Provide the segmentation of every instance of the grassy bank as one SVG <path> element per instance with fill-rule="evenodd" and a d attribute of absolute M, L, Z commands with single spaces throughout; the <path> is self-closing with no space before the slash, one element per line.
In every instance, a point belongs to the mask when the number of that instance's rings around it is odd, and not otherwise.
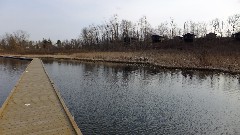
<path fill-rule="evenodd" d="M 163 50 L 161 51 L 155 51 L 133 52 L 109 52 L 87 53 L 80 53 L 72 55 L 73 58 L 87 59 L 94 60 L 112 61 L 127 62 L 145 63 L 163 67 L 171 68 L 192 69 L 204 69 L 217 70 L 233 72 L 240 72 L 240 55 L 237 53 L 220 53 L 202 52 L 198 53 L 194 52 L 171 50 Z"/>
<path fill-rule="evenodd" d="M 134 63 L 149 64 L 162 67 L 169 68 L 191 69 L 212 70 L 216 70 L 235 73 L 240 73 L 240 53 L 236 52 L 227 53 L 221 52 L 216 53 L 212 52 L 204 51 L 199 51 L 173 50 L 170 49 L 166 50 L 160 50 L 127 52 L 87 52 L 68 54 L 43 55 L 20 55 L 27 57 L 47 57 L 63 59 L 73 59 L 89 61 L 115 62 L 126 63 Z"/>

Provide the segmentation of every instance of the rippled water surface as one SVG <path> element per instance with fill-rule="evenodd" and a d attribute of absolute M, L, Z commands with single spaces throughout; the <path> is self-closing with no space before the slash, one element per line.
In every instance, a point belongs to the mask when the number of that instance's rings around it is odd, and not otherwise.
<path fill-rule="evenodd" d="M 16 83 L 20 76 L 23 72 L 29 63 L 29 61 L 24 60 L 20 60 L 8 58 L 1 58 L 0 56 L 0 107 L 1 107 L 3 103 L 6 99 L 10 92 L 16 84 Z"/>
<path fill-rule="evenodd" d="M 83 134 L 87 135 L 98 134 L 174 134 L 240 134 L 240 80 L 238 75 L 232 75 L 221 73 L 214 73 L 195 71 L 168 70 L 126 65 L 87 63 L 44 60 L 45 66 L 51 77 L 60 90 L 61 94 L 74 117 Z"/>

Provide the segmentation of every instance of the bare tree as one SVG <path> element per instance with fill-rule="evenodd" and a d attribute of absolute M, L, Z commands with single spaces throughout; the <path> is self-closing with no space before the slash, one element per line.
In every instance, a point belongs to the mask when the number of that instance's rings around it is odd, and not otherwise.
<path fill-rule="evenodd" d="M 88 36 L 88 30 L 85 26 L 85 28 L 83 28 L 81 34 L 82 40 L 84 45 L 89 45 Z"/>
<path fill-rule="evenodd" d="M 17 31 L 12 34 L 7 33 L 3 36 L 2 43 L 3 45 L 4 43 L 5 48 L 13 51 L 23 51 L 26 47 L 28 45 L 29 39 L 29 34 L 26 32 L 22 30 L 19 30 Z"/>
<path fill-rule="evenodd" d="M 198 37 L 202 37 L 206 36 L 207 32 L 207 24 L 203 22 L 199 22 L 198 25 L 198 32 L 199 30 L 198 34 L 199 32 Z"/>
<path fill-rule="evenodd" d="M 229 17 L 228 19 L 228 23 L 231 27 L 231 30 L 229 30 L 233 33 L 235 33 L 235 32 L 240 30 L 240 14 L 236 14 L 234 15 Z"/>
<path fill-rule="evenodd" d="M 122 20 L 121 25 L 120 29 L 121 28 L 121 30 L 120 30 L 123 38 L 128 37 L 130 37 L 130 32 L 133 25 L 131 21 L 126 20 Z"/>
<path fill-rule="evenodd" d="M 210 24 L 210 25 L 213 29 L 213 33 L 218 33 L 220 28 L 220 21 L 217 17 L 216 19 L 213 19 Z"/>
<path fill-rule="evenodd" d="M 177 24 L 175 23 L 173 18 L 170 18 L 170 30 L 171 36 L 170 37 L 172 38 L 176 36 L 177 34 Z"/>
<path fill-rule="evenodd" d="M 29 35 L 26 31 L 20 30 L 19 30 L 13 33 L 13 35 L 14 37 L 20 45 L 25 45 L 22 43 L 24 43 L 29 40 Z"/>
<path fill-rule="evenodd" d="M 112 40 L 114 41 L 118 40 L 119 34 L 119 25 L 118 16 L 116 13 L 111 20 L 110 18 L 110 25 L 111 29 L 110 27 L 112 35 Z"/>
<path fill-rule="evenodd" d="M 140 40 L 145 41 L 147 41 L 149 38 L 151 31 L 151 26 L 149 22 L 147 20 L 146 16 L 142 16 L 144 17 L 140 18 L 138 23 L 139 29 L 139 33 L 138 31 L 140 38 Z"/>
<path fill-rule="evenodd" d="M 196 33 L 197 25 L 195 22 L 191 21 L 190 22 L 190 32 L 191 34 L 195 34 Z"/>
<path fill-rule="evenodd" d="M 163 36 L 167 36 L 169 32 L 168 23 L 167 22 L 163 22 L 165 23 L 160 23 L 162 24 L 158 25 L 157 30 L 156 30 L 159 35 Z"/>
<path fill-rule="evenodd" d="M 183 34 L 189 33 L 189 25 L 190 25 L 188 21 L 186 22 L 184 22 L 184 32 L 183 30 L 184 33 Z"/>

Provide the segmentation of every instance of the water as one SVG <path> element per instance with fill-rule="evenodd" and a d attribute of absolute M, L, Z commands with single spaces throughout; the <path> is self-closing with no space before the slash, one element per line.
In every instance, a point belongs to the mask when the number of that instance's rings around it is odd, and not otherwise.
<path fill-rule="evenodd" d="M 59 89 L 61 94 L 74 117 L 77 123 L 84 135 L 103 134 L 148 134 L 146 135 L 156 134 L 240 134 L 240 81 L 239 76 L 221 73 L 217 73 L 194 71 L 168 70 L 151 68 L 139 66 L 120 65 L 112 64 L 86 63 L 61 61 L 55 61 L 47 60 L 44 62 L 47 70 Z"/>
<path fill-rule="evenodd" d="M 1 58 L 0 56 L 0 108 L 4 102 L 15 85 L 18 80 L 20 76 L 23 72 L 29 63 L 30 62 L 25 60 L 21 60 L 6 58 Z"/>

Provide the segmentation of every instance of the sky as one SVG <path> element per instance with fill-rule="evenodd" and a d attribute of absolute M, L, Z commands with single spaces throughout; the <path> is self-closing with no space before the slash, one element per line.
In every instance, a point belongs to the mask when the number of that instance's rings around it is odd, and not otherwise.
<path fill-rule="evenodd" d="M 30 40 L 41 40 L 44 38 L 50 38 L 54 41 L 67 39 L 78 38 L 82 28 L 93 24 L 95 25 L 102 24 L 110 19 L 114 14 L 118 15 L 119 19 L 126 19 L 135 22 L 137 22 L 141 17 L 146 16 L 152 27 L 157 27 L 161 22 L 170 21 L 170 17 L 174 19 L 178 26 L 183 27 L 182 25 L 185 21 L 206 22 L 216 18 L 225 19 L 234 14 L 240 14 L 240 0 L 0 0 L 0 37 L 6 33 L 12 33 L 18 30 L 25 30 L 30 36 Z"/>

